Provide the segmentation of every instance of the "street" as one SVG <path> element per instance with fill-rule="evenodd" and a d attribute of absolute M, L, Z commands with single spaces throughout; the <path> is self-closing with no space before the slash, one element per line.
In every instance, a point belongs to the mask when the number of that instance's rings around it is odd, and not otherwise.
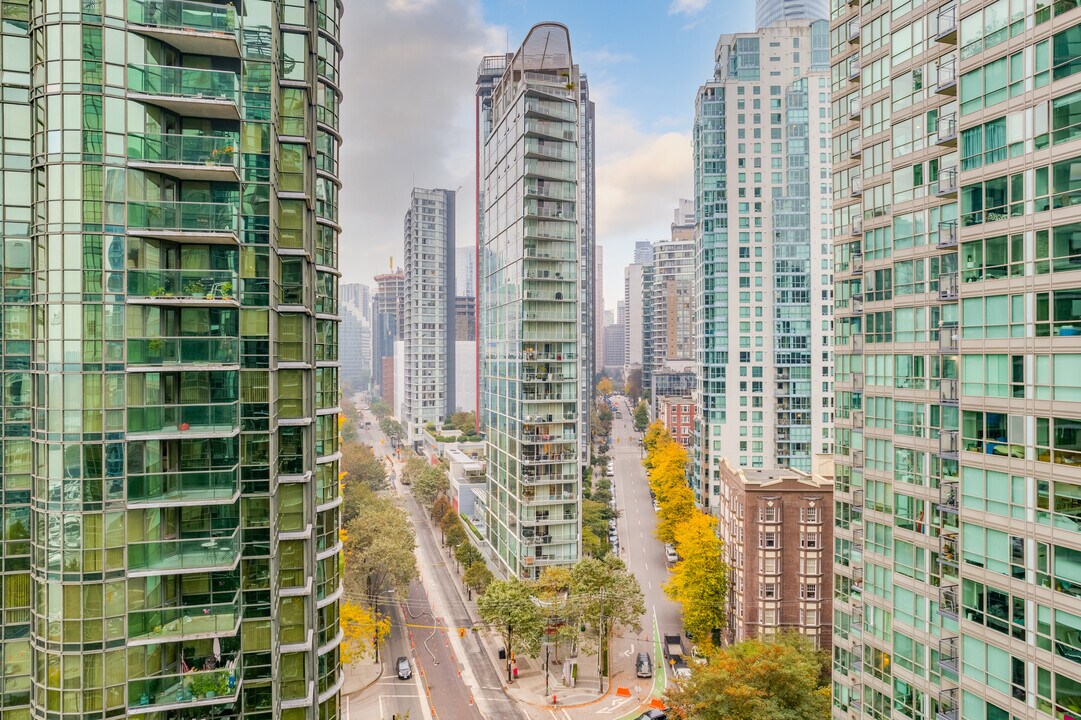
<path fill-rule="evenodd" d="M 624 639 L 622 647 L 617 640 L 613 642 L 613 659 L 619 662 L 612 669 L 625 670 L 631 680 L 635 680 L 633 663 L 636 652 L 648 651 L 657 670 L 666 667 L 663 657 L 658 652 L 654 624 L 659 633 L 682 633 L 681 609 L 664 594 L 663 585 L 669 578 L 663 544 L 655 538 L 656 517 L 649 492 L 645 469 L 642 465 L 643 449 L 637 442 L 641 434 L 634 430 L 633 411 L 625 397 L 619 396 L 613 399 L 613 408 L 622 414 L 622 418 L 613 418 L 611 457 L 615 465 L 614 491 L 620 516 L 617 523 L 622 558 L 640 583 L 648 616 L 642 620 L 642 628 L 650 642 L 648 647 L 641 647 L 639 643 L 626 655 L 632 643 Z"/>

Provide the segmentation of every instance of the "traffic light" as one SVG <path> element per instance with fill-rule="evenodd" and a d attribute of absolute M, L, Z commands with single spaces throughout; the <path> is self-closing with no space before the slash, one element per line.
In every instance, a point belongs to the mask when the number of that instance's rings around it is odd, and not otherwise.
<path fill-rule="evenodd" d="M 458 630 L 459 637 L 464 638 L 466 634 L 466 628 L 462 627 L 461 626 Z"/>

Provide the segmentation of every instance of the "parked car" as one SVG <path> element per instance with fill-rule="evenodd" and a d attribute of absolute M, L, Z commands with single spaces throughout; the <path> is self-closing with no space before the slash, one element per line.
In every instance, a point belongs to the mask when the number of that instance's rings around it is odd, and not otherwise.
<path fill-rule="evenodd" d="M 617 527 L 617 523 L 616 519 L 613 518 L 608 521 L 608 527 L 610 531 L 615 531 Z"/>
<path fill-rule="evenodd" d="M 636 663 L 636 675 L 640 678 L 647 678 L 652 677 L 653 671 L 652 663 L 649 654 L 645 652 L 641 652 L 637 654 Z"/>
<path fill-rule="evenodd" d="M 635 718 L 635 720 L 667 720 L 668 716 L 666 712 L 656 709 L 650 709 Z"/>
<path fill-rule="evenodd" d="M 412 672 L 410 663 L 407 657 L 402 656 L 397 659 L 396 667 L 397 665 L 397 674 L 399 679 L 404 680 L 409 680 L 412 676 Z"/>
<path fill-rule="evenodd" d="M 670 544 L 665 544 L 665 551 L 666 561 L 671 564 L 678 562 L 680 558 L 674 546 Z"/>

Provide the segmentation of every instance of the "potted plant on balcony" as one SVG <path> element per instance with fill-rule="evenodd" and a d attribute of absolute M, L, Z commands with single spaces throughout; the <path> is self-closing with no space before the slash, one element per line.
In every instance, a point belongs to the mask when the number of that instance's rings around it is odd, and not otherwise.
<path fill-rule="evenodd" d="M 204 295 L 206 291 L 204 284 L 198 280 L 187 283 L 184 289 L 186 293 L 189 293 L 192 298 L 201 299 Z"/>
<path fill-rule="evenodd" d="M 209 158 L 206 163 L 208 165 L 216 165 L 231 164 L 233 160 L 235 149 L 232 145 L 212 149 Z"/>
<path fill-rule="evenodd" d="M 193 680 L 191 686 L 193 695 L 197 698 L 204 698 L 208 699 L 226 695 L 230 692 L 228 673 L 224 671 L 217 671 L 215 672 L 206 672 L 198 674 Z"/>

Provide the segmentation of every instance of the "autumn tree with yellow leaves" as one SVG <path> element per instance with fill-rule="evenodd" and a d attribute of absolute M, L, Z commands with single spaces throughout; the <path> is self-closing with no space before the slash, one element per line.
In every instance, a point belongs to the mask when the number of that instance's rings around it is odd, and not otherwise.
<path fill-rule="evenodd" d="M 389 618 L 376 610 L 370 609 L 352 601 L 346 601 L 341 604 L 339 620 L 343 635 L 340 647 L 340 659 L 343 664 L 349 664 L 359 660 L 375 649 L 378 643 L 390 633 L 391 623 Z"/>

